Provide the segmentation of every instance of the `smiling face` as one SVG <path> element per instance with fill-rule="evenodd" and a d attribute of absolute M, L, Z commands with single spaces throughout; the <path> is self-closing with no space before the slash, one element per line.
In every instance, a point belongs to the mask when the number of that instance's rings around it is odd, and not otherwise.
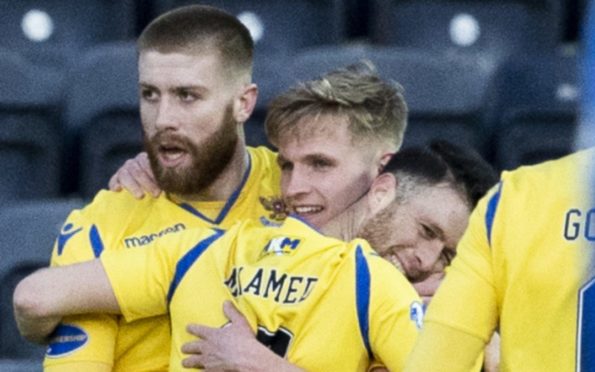
<path fill-rule="evenodd" d="M 402 200 L 393 202 L 386 208 L 369 219 L 358 235 L 367 240 L 380 255 L 390 261 L 404 273 L 411 282 L 418 282 L 423 280 L 433 273 L 442 272 L 454 257 L 457 243 L 462 236 L 467 225 L 470 212 L 468 204 L 456 190 L 443 184 L 432 186 L 420 185 Z"/>
<path fill-rule="evenodd" d="M 166 191 L 181 194 L 197 193 L 210 185 L 224 170 L 233 156 L 237 146 L 239 137 L 238 126 L 233 114 L 234 86 L 226 76 L 217 53 L 184 54 L 178 53 L 161 53 L 154 50 L 148 50 L 141 53 L 139 60 L 140 109 L 146 147 L 152 167 L 160 187 Z"/>
<path fill-rule="evenodd" d="M 361 198 L 369 188 L 378 172 L 379 151 L 374 151 L 370 146 L 354 145 L 348 127 L 348 122 L 344 116 L 323 115 L 317 118 L 307 117 L 301 119 L 296 126 L 302 129 L 285 133 L 279 141 L 279 164 L 282 172 L 281 183 L 284 199 L 290 210 L 304 219 L 310 224 L 319 228 Z"/>

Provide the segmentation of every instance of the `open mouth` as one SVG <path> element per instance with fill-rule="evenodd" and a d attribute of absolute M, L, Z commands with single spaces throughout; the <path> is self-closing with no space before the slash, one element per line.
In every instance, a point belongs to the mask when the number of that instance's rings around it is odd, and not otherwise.
<path fill-rule="evenodd" d="M 163 144 L 158 146 L 159 159 L 162 165 L 166 167 L 175 167 L 182 163 L 188 154 L 186 150 L 181 146 L 174 144 Z"/>
<path fill-rule="evenodd" d="M 293 206 L 292 209 L 293 212 L 299 215 L 301 215 L 305 216 L 314 214 L 322 212 L 324 208 L 320 206 Z"/>

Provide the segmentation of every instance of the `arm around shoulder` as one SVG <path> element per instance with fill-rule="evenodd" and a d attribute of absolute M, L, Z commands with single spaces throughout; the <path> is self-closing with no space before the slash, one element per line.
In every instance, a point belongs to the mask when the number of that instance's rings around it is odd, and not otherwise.
<path fill-rule="evenodd" d="M 58 324 L 61 318 L 66 315 L 82 314 L 92 312 L 98 312 L 119 313 L 119 307 L 105 272 L 99 260 L 68 266 L 42 269 L 35 272 L 24 279 L 17 285 L 13 298 L 13 306 L 18 328 L 22 336 L 33 342 L 45 342 L 50 334 Z"/>

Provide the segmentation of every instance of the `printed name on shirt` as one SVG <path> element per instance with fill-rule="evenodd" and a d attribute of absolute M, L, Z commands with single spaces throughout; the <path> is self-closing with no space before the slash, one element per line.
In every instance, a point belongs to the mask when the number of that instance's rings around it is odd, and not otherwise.
<path fill-rule="evenodd" d="M 306 300 L 312 292 L 318 280 L 318 277 L 313 277 L 290 275 L 278 271 L 274 269 L 262 268 L 258 268 L 253 274 L 243 273 L 244 267 L 240 266 L 233 268 L 229 277 L 224 283 L 230 290 L 233 296 L 236 297 L 249 294 L 273 300 L 278 303 L 287 304 L 294 304 L 302 302 Z"/>
<path fill-rule="evenodd" d="M 583 236 L 587 241 L 595 241 L 595 207 L 588 210 L 583 210 L 576 208 L 566 211 L 563 235 L 566 240 L 573 241 Z"/>
<path fill-rule="evenodd" d="M 171 233 L 176 233 L 182 231 L 186 229 L 185 224 L 179 223 L 172 226 L 166 228 L 156 233 L 138 236 L 129 237 L 124 239 L 125 244 L 126 248 L 137 247 L 146 245 L 150 243 L 155 239 Z"/>

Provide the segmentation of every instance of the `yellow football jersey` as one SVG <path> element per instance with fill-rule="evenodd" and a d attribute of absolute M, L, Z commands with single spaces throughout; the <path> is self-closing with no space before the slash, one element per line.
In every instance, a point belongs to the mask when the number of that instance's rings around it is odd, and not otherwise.
<path fill-rule="evenodd" d="M 364 240 L 355 240 L 348 243 L 324 236 L 299 219 L 290 217 L 279 227 L 263 227 L 251 221 L 241 223 L 225 233 L 221 231 L 188 230 L 180 234 L 164 238 L 149 249 L 123 252 L 107 252 L 101 258 L 125 318 L 130 321 L 163 314 L 169 311 L 172 324 L 172 358 L 170 364 L 172 370 L 181 370 L 181 346 L 194 338 L 184 330 L 188 323 L 199 323 L 216 327 L 224 325 L 227 321 L 222 312 L 222 302 L 229 298 L 246 315 L 260 341 L 291 362 L 309 371 L 365 371 L 373 358 L 392 370 L 401 370 L 416 338 L 423 316 L 422 305 L 413 287 L 399 271 L 375 253 Z"/>
<path fill-rule="evenodd" d="M 482 200 L 472 215 L 469 227 L 459 244 L 457 256 L 429 307 L 424 330 L 411 360 L 411 371 L 432 370 L 439 367 L 441 371 L 462 370 L 482 344 L 488 341 L 492 332 L 497 329 L 501 336 L 501 371 L 593 371 L 595 367 L 595 263 L 593 255 L 595 236 L 595 210 L 592 173 L 594 150 L 587 150 L 557 160 L 504 173 L 498 186 Z M 452 358 L 452 348 L 447 345 L 457 348 L 457 358 Z"/>
<path fill-rule="evenodd" d="M 64 225 L 55 245 L 51 265 L 66 265 L 99 257 L 107 250 L 142 250 L 169 236 L 175 236 L 189 229 L 216 226 L 226 229 L 239 220 L 254 219 L 265 225 L 281 223 L 283 215 L 277 204 L 280 199 L 280 175 L 276 162 L 276 154 L 264 148 L 249 149 L 250 162 L 241 184 L 236 191 L 227 201 L 186 204 L 176 204 L 165 195 L 155 198 L 146 197 L 138 201 L 126 192 L 101 191 L 90 204 L 81 210 L 73 211 Z M 44 363 L 46 370 L 51 371 L 77 370 L 83 367 L 87 370 L 142 371 L 167 370 L 169 359 L 170 331 L 167 317 L 149 319 L 128 323 L 123 318 L 105 315 L 69 317 L 57 329 L 50 342 Z"/>

